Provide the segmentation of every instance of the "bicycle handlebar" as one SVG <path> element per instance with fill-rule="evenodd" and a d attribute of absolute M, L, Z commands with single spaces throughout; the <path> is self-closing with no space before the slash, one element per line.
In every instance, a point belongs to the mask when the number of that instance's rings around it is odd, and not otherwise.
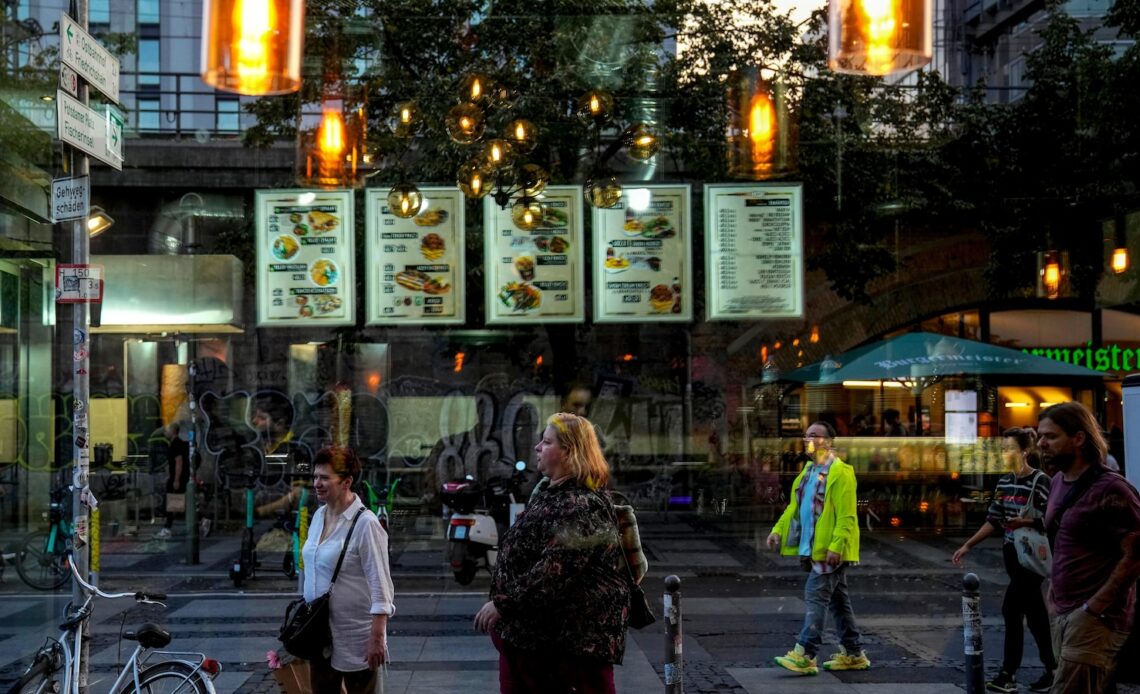
<path fill-rule="evenodd" d="M 75 564 L 73 552 L 68 551 L 68 565 L 73 577 L 86 593 L 109 599 L 131 597 L 140 603 L 164 605 L 160 601 L 166 599 L 166 594 L 155 591 L 147 591 L 112 593 L 105 592 L 85 580 L 81 577 Z"/>

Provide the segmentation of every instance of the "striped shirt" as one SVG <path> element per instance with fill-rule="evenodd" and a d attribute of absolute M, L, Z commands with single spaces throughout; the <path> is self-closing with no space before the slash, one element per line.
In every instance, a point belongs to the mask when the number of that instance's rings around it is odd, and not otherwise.
<path fill-rule="evenodd" d="M 1012 532 L 1005 527 L 1007 522 L 1022 515 L 1023 510 L 1029 501 L 1030 493 L 1034 492 L 1033 507 L 1025 516 L 1035 519 L 1034 528 L 1044 531 L 1043 518 L 1047 507 L 1051 483 L 1051 478 L 1040 470 L 1034 470 L 1028 475 L 1019 478 L 1015 472 L 1003 476 L 998 482 L 992 502 L 987 512 L 986 521 L 996 528 L 1004 531 L 1004 542 L 1013 542 Z M 1034 481 L 1037 485 L 1034 491 Z"/>

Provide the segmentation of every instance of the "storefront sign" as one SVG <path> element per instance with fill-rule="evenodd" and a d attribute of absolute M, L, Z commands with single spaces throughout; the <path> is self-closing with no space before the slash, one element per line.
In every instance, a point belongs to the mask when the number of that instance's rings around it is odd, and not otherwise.
<path fill-rule="evenodd" d="M 1090 341 L 1083 346 L 1074 348 L 1023 348 L 1022 352 L 1080 366 L 1098 371 L 1122 373 L 1140 371 L 1140 348 L 1123 348 L 1117 344 L 1095 344 Z"/>
<path fill-rule="evenodd" d="M 354 280 L 354 218 L 352 190 L 283 190 L 256 190 L 256 230 L 258 327 L 313 325 L 352 325 L 355 321 Z"/>
<path fill-rule="evenodd" d="M 802 185 L 722 184 L 705 187 L 705 227 L 706 289 L 708 320 L 754 320 L 774 318 L 798 318 L 803 316 L 803 278 Z"/>
<path fill-rule="evenodd" d="M 386 200 L 388 189 L 370 189 L 365 192 L 366 212 L 366 323 L 370 325 L 421 324 L 463 324 L 465 320 L 465 228 L 464 195 L 454 187 L 419 187 L 425 202 L 419 214 L 408 220 L 391 213 Z"/>
<path fill-rule="evenodd" d="M 576 186 L 547 186 L 541 197 L 546 214 L 538 228 L 530 231 L 519 229 L 512 220 L 511 207 L 502 210 L 490 197 L 484 199 L 486 318 L 488 324 L 547 322 L 582 322 L 584 318 L 584 270 L 582 204 L 582 189 Z"/>
<path fill-rule="evenodd" d="M 692 304 L 690 250 L 690 185 L 652 185 L 626 188 L 617 206 L 611 209 L 593 208 L 593 276 L 594 318 L 595 322 L 686 322 L 692 319 Z"/>

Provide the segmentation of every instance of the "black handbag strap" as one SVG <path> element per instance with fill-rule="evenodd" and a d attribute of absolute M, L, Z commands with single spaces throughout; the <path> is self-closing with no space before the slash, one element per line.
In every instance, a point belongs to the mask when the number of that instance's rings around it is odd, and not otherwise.
<path fill-rule="evenodd" d="M 360 516 L 365 510 L 363 505 L 354 516 L 351 524 L 343 544 L 334 572 L 330 581 L 329 588 L 330 592 L 338 576 L 346 554 L 350 539 L 356 524 Z"/>

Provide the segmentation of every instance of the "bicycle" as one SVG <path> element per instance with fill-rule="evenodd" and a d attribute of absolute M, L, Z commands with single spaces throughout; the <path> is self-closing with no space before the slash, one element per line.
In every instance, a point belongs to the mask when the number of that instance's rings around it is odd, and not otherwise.
<path fill-rule="evenodd" d="M 38 590 L 54 590 L 60 588 L 70 580 L 71 574 L 68 568 L 68 550 L 72 532 L 65 510 L 70 500 L 71 486 L 62 486 L 51 491 L 49 509 L 46 514 L 49 525 L 48 529 L 35 531 L 25 536 L 14 558 L 18 574 L 27 585 Z"/>
<path fill-rule="evenodd" d="M 217 694 L 212 681 L 221 671 L 221 664 L 201 653 L 161 651 L 172 639 L 171 633 L 154 623 L 145 623 L 135 631 L 124 632 L 119 636 L 137 644 L 110 689 L 114 694 Z M 154 592 L 106 593 L 82 579 L 67 553 L 69 576 L 81 586 L 85 600 L 77 610 L 70 604 L 65 608 L 59 636 L 49 639 L 36 653 L 32 662 L 8 692 L 14 694 L 78 693 L 81 663 L 79 656 L 83 643 L 83 627 L 92 614 L 95 596 L 110 599 L 133 597 L 137 603 L 163 605 L 165 594 Z M 152 654 L 169 658 L 148 663 Z M 195 663 L 187 657 L 197 658 Z"/>

